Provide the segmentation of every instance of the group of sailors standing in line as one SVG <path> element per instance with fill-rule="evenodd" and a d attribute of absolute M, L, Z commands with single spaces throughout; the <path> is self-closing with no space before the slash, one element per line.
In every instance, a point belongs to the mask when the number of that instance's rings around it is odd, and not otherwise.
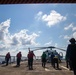
<path fill-rule="evenodd" d="M 66 63 L 67 65 L 66 65 L 68 69 L 68 65 L 69 63 L 70 69 L 71 70 L 75 73 L 73 74 L 76 75 L 76 40 L 73 38 L 72 38 L 68 41 L 71 43 L 67 46 L 66 55 Z M 32 50 L 31 52 L 29 48 L 29 52 L 27 56 L 28 58 L 28 64 L 29 70 L 33 69 L 33 57 L 35 57 L 35 55 Z M 53 67 L 59 69 L 59 61 L 58 57 L 53 54 L 53 53 L 52 51 L 51 58 L 51 63 Z M 45 68 L 46 62 L 46 55 L 44 51 L 41 57 L 42 64 L 43 65 L 41 66 Z M 21 59 L 22 55 L 21 52 L 20 52 L 16 55 L 17 59 L 17 65 L 19 68 Z M 5 59 L 6 61 L 6 67 L 8 64 L 8 62 L 11 57 L 9 51 L 6 55 Z M 54 65 L 57 64 L 57 66 Z"/>
<path fill-rule="evenodd" d="M 28 65 L 26 65 L 30 68 L 28 69 L 31 70 L 33 69 L 33 58 L 35 57 L 36 58 L 35 54 L 34 54 L 32 50 L 31 52 L 29 47 L 29 51 L 27 55 L 28 59 Z M 53 51 L 50 58 L 51 62 L 51 65 L 55 68 L 59 69 L 59 66 L 58 57 L 53 54 Z M 45 52 L 44 51 L 41 57 L 42 67 L 46 68 L 45 67 L 47 61 L 46 57 L 47 57 Z M 18 52 L 16 56 L 17 58 L 17 63 L 16 67 L 19 67 L 20 65 L 20 63 L 22 55 L 20 51 L 19 54 Z M 11 58 L 10 52 L 8 52 L 5 57 L 6 65 L 7 67 L 9 62 L 9 61 Z M 54 65 L 57 64 L 57 66 Z"/>

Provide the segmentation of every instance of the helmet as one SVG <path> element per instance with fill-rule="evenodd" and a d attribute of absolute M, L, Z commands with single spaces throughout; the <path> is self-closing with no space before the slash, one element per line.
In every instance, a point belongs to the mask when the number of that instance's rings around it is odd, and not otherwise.
<path fill-rule="evenodd" d="M 73 42 L 75 42 L 76 40 L 73 38 L 72 38 L 68 41 Z"/>

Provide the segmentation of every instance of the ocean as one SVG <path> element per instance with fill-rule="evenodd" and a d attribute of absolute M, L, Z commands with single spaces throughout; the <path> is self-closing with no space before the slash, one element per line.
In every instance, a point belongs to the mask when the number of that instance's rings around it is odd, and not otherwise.
<path fill-rule="evenodd" d="M 1 65 L 4 61 L 5 63 L 5 56 L 0 55 L 0 63 Z M 11 56 L 11 62 L 13 62 L 11 63 L 16 62 L 16 56 Z M 26 57 L 22 57 L 21 60 L 23 61 L 29 59 Z M 41 59 L 41 56 L 36 56 L 36 59 Z M 34 59 L 35 59 L 35 58 L 34 57 Z"/>
<path fill-rule="evenodd" d="M 5 61 L 5 56 L 0 56 L 0 64 L 4 63 Z M 11 60 L 12 64 L 14 62 L 16 62 L 16 56 L 11 56 Z M 27 57 L 22 57 L 21 59 L 22 61 L 27 60 Z"/>

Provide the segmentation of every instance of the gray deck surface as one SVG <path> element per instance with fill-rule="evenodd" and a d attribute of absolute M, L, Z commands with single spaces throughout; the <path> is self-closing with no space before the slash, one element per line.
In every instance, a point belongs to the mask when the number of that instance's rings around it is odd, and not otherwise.
<path fill-rule="evenodd" d="M 19 67 L 15 67 L 16 63 L 14 64 L 9 64 L 8 66 L 0 65 L 0 75 L 74 75 L 72 71 L 71 71 L 67 68 L 66 67 L 65 63 L 60 63 L 60 68 L 63 70 L 56 70 L 52 67 L 50 63 L 48 63 L 46 64 L 46 68 L 44 68 L 41 66 L 41 62 L 35 61 L 34 62 L 33 70 L 29 70 L 27 66 L 27 62 L 21 62 L 21 66 Z"/>

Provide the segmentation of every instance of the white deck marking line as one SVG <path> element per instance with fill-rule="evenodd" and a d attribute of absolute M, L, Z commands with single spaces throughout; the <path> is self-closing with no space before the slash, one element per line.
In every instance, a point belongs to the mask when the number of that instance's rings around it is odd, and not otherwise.
<path fill-rule="evenodd" d="M 11 64 L 11 66 L 16 66 L 16 64 Z"/>
<path fill-rule="evenodd" d="M 63 68 L 67 70 L 69 70 L 69 69 L 63 66 L 60 66 Z"/>
<path fill-rule="evenodd" d="M 45 71 L 51 71 L 49 69 L 45 68 Z"/>
<path fill-rule="evenodd" d="M 57 71 L 59 70 L 52 69 L 52 70 L 45 68 L 45 71 Z"/>

